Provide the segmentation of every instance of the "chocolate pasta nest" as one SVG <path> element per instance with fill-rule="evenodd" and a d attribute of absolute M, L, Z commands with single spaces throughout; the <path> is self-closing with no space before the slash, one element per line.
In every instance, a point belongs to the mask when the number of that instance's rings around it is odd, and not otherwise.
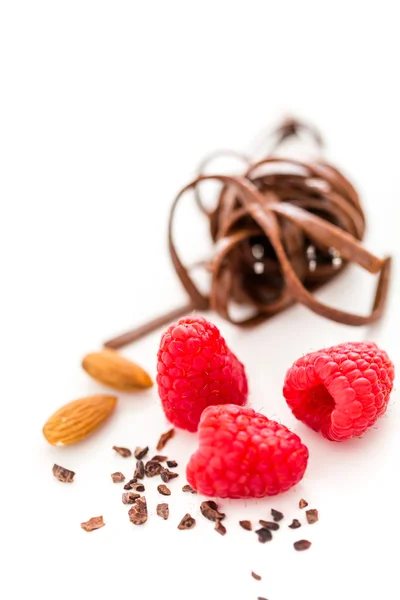
<path fill-rule="evenodd" d="M 139 338 L 160 326 L 193 310 L 214 310 L 229 321 L 241 326 L 257 325 L 299 301 L 320 316 L 349 325 L 364 325 L 379 319 L 384 310 L 390 279 L 390 258 L 379 259 L 361 245 L 365 230 L 365 218 L 357 191 L 340 171 L 320 158 L 309 162 L 278 156 L 277 151 L 284 141 L 298 137 L 304 131 L 311 136 L 318 147 L 322 147 L 322 138 L 313 127 L 289 118 L 274 133 L 276 143 L 270 155 L 256 162 L 247 161 L 244 171 L 241 175 L 203 174 L 208 161 L 203 161 L 197 177 L 180 191 L 172 205 L 168 229 L 170 254 L 176 271 L 189 297 L 187 304 L 106 343 L 106 347 L 119 348 Z M 201 264 L 211 273 L 211 285 L 208 293 L 202 292 L 194 280 L 191 268 L 186 266 L 175 246 L 174 225 L 177 207 L 192 191 L 199 209 L 209 221 L 210 234 L 214 245 L 214 258 Z M 350 263 L 354 263 L 374 274 L 379 274 L 375 296 L 370 313 L 364 316 L 329 306 L 316 299 L 314 292 L 339 274 Z M 201 195 L 201 183 L 208 180 L 220 182 L 220 189 L 215 207 L 209 211 L 204 204 Z M 238 317 L 232 308 L 238 306 L 250 309 L 252 314 Z"/>

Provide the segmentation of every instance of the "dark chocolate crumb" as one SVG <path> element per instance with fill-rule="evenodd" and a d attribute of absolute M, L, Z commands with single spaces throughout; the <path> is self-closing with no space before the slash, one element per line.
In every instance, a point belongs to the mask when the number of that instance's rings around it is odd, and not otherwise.
<path fill-rule="evenodd" d="M 171 495 L 171 492 L 167 486 L 163 484 L 159 484 L 157 488 L 158 492 L 162 495 L 167 496 Z"/>
<path fill-rule="evenodd" d="M 137 492 L 143 492 L 145 491 L 145 487 L 142 483 L 138 482 L 140 483 L 133 483 L 131 489 L 133 489 Z"/>
<path fill-rule="evenodd" d="M 178 525 L 178 529 L 183 530 L 191 529 L 195 526 L 196 522 L 196 521 L 188 512 L 182 519 Z"/>
<path fill-rule="evenodd" d="M 218 506 L 214 501 L 210 500 L 211 501 L 202 501 L 200 508 L 201 512 L 204 517 L 212 521 L 220 520 L 221 522 L 225 518 L 226 514 L 218 512 Z"/>
<path fill-rule="evenodd" d="M 300 499 L 299 504 L 299 508 L 302 509 L 308 506 L 308 502 L 306 500 L 302 499 Z"/>
<path fill-rule="evenodd" d="M 158 504 L 156 508 L 157 515 L 164 519 L 165 520 L 167 520 L 169 516 L 169 507 L 167 503 L 160 503 L 162 504 Z"/>
<path fill-rule="evenodd" d="M 243 520 L 239 521 L 240 526 L 244 529 L 248 531 L 251 531 L 252 529 L 252 525 L 250 521 L 248 520 Z"/>
<path fill-rule="evenodd" d="M 153 461 L 160 462 L 164 462 L 166 461 L 168 457 L 163 455 L 154 455 L 151 460 Z"/>
<path fill-rule="evenodd" d="M 319 518 L 318 511 L 317 509 L 310 509 L 306 511 L 306 515 L 307 521 L 309 524 L 313 524 L 317 522 Z"/>
<path fill-rule="evenodd" d="M 161 435 L 156 447 L 156 450 L 159 451 L 163 449 L 168 441 L 174 437 L 175 433 L 175 429 L 173 428 Z"/>
<path fill-rule="evenodd" d="M 132 453 L 128 448 L 113 446 L 113 450 L 114 450 L 121 456 L 125 458 L 128 457 L 130 457 Z"/>
<path fill-rule="evenodd" d="M 300 527 L 301 527 L 301 523 L 297 519 L 293 519 L 292 523 L 288 526 L 288 527 L 292 529 L 296 529 Z"/>
<path fill-rule="evenodd" d="M 146 498 L 144 496 L 137 499 L 128 513 L 129 514 L 129 518 L 132 523 L 136 525 L 140 525 L 146 522 L 148 517 L 147 508 Z"/>
<path fill-rule="evenodd" d="M 167 466 L 170 468 L 174 468 L 178 467 L 178 463 L 174 460 L 167 460 Z"/>
<path fill-rule="evenodd" d="M 215 529 L 219 534 L 223 536 L 225 535 L 227 531 L 225 527 L 219 519 L 217 519 L 215 523 Z"/>
<path fill-rule="evenodd" d="M 255 580 L 260 581 L 262 579 L 260 575 L 259 575 L 254 572 L 252 572 L 251 575 Z"/>
<path fill-rule="evenodd" d="M 184 485 L 182 488 L 183 493 L 184 492 L 188 492 L 193 494 L 197 494 L 197 491 L 192 488 L 193 487 L 188 484 Z"/>
<path fill-rule="evenodd" d="M 137 447 L 136 448 L 134 452 L 134 455 L 137 460 L 140 460 L 144 458 L 147 454 L 149 450 L 149 447 L 143 447 L 145 448 Z"/>
<path fill-rule="evenodd" d="M 66 483 L 69 483 L 73 481 L 75 474 L 76 473 L 72 471 L 56 464 L 54 464 L 52 470 L 54 477 L 59 480 L 58 481 Z"/>
<path fill-rule="evenodd" d="M 136 484 L 137 480 L 138 479 L 134 478 L 130 480 L 124 485 L 124 489 L 129 490 L 133 488 L 134 484 Z"/>
<path fill-rule="evenodd" d="M 122 494 L 122 500 L 123 504 L 133 504 L 140 496 L 141 495 L 130 491 Z"/>
<path fill-rule="evenodd" d="M 298 551 L 303 551 L 309 549 L 311 546 L 311 542 L 307 540 L 299 540 L 292 545 L 294 545 L 294 549 Z"/>
<path fill-rule="evenodd" d="M 145 465 L 144 470 L 145 468 L 145 473 L 147 477 L 153 477 L 159 474 L 160 474 L 162 467 L 160 463 L 155 461 L 149 460 Z"/>
<path fill-rule="evenodd" d="M 161 468 L 161 479 L 165 482 L 167 483 L 168 482 L 172 479 L 178 477 L 179 475 L 178 473 L 172 472 L 165 468 Z"/>
<path fill-rule="evenodd" d="M 270 530 L 266 528 L 262 528 L 257 530 L 254 532 L 258 535 L 258 539 L 260 543 L 265 543 L 272 540 L 272 534 Z"/>
<path fill-rule="evenodd" d="M 258 597 L 257 600 L 268 600 L 264 597 Z"/>
<path fill-rule="evenodd" d="M 144 464 L 142 460 L 138 460 L 136 464 L 136 466 L 134 474 L 134 478 L 141 479 L 143 479 L 145 475 L 145 471 Z"/>
<path fill-rule="evenodd" d="M 124 481 L 125 480 L 125 476 L 120 472 L 116 472 L 111 474 L 112 481 L 115 483 L 119 483 Z"/>
<path fill-rule="evenodd" d="M 103 516 L 98 516 L 100 517 L 94 517 L 90 519 L 86 522 L 81 523 L 81 528 L 88 532 L 98 529 L 104 526 L 105 526 L 104 519 L 103 521 Z"/>
<path fill-rule="evenodd" d="M 271 509 L 271 514 L 273 518 L 274 521 L 277 522 L 281 521 L 284 517 L 283 513 L 274 509 Z"/>
<path fill-rule="evenodd" d="M 275 531 L 279 529 L 280 527 L 278 523 L 269 521 L 259 520 L 259 522 L 261 526 L 270 530 Z"/>

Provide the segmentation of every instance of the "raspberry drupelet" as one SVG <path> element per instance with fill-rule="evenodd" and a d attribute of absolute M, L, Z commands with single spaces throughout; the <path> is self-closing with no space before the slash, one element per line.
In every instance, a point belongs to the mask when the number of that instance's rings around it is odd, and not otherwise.
<path fill-rule="evenodd" d="M 171 325 L 163 335 L 158 353 L 157 376 L 158 390 L 166 416 L 175 426 L 196 432 L 202 411 L 208 406 L 227 403 L 241 405 L 247 403 L 248 387 L 244 366 L 229 349 L 217 327 L 202 317 L 191 316 L 182 319 Z"/>
<path fill-rule="evenodd" d="M 294 415 L 304 423 L 330 440 L 339 441 L 361 436 L 386 410 L 394 379 L 394 366 L 386 352 L 382 350 L 373 342 L 349 342 L 311 353 L 297 360 L 286 374 L 283 391 L 286 400 Z"/>

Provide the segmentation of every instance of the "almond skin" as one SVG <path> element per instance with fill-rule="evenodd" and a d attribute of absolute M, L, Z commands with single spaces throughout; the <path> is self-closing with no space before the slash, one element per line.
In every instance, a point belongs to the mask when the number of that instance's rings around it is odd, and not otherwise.
<path fill-rule="evenodd" d="M 112 414 L 117 402 L 117 398 L 109 395 L 94 395 L 73 401 L 57 410 L 49 419 L 44 426 L 43 431 L 44 436 L 49 443 L 53 445 L 64 445 L 76 443 L 88 436 Z"/>
<path fill-rule="evenodd" d="M 114 350 L 104 349 L 103 351 L 86 355 L 82 362 L 83 369 L 93 378 L 97 381 L 111 388 L 122 391 L 139 391 L 150 387 L 154 384 L 151 378 L 141 367 L 122 356 Z"/>

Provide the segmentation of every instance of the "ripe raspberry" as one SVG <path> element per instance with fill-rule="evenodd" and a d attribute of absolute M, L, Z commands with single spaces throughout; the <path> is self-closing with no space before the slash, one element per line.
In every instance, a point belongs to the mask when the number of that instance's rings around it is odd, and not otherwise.
<path fill-rule="evenodd" d="M 234 405 L 208 407 L 202 414 L 199 426 L 199 448 L 192 456 L 187 467 L 187 482 L 202 495 L 233 498 L 259 497 L 275 495 L 290 488 L 302 479 L 307 465 L 308 449 L 302 443 L 299 437 L 286 428 L 249 408 L 239 407 Z"/>
<path fill-rule="evenodd" d="M 300 420 L 330 440 L 339 441 L 362 435 L 385 412 L 393 385 L 394 367 L 387 354 L 372 342 L 343 343 L 342 344 L 315 352 L 298 359 L 286 374 L 283 393 L 294 415 Z"/>
<path fill-rule="evenodd" d="M 244 366 L 228 348 L 217 327 L 202 317 L 192 316 L 181 319 L 169 327 L 162 337 L 158 353 L 157 378 L 158 389 L 166 416 L 175 426 L 196 432 L 202 411 L 209 405 L 230 403 L 242 405 L 247 401 L 248 387 Z"/>

